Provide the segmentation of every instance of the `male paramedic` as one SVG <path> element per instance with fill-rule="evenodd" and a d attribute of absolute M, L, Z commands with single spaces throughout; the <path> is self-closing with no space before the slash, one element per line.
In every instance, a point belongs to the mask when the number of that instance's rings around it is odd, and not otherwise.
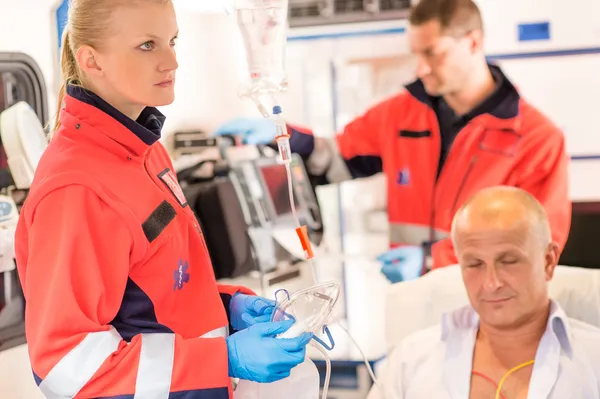
<path fill-rule="evenodd" d="M 525 398 L 563 399 L 570 398 L 585 399 L 600 398 L 600 329 L 567 317 L 559 305 L 548 297 L 548 285 L 558 261 L 559 247 L 552 239 L 548 217 L 540 203 L 526 191 L 513 187 L 500 186 L 481 190 L 456 213 L 452 227 L 452 237 L 470 304 L 445 315 L 442 324 L 416 333 L 406 338 L 392 352 L 377 384 L 371 391 L 367 399 L 402 399 L 445 398 L 462 399 L 495 398 L 518 399 Z"/>
<path fill-rule="evenodd" d="M 309 172 L 321 184 L 369 176 L 382 172 L 387 176 L 388 206 L 391 250 L 381 255 L 382 271 L 391 282 L 419 277 L 424 261 L 424 254 L 431 255 L 433 269 L 457 262 L 448 234 L 454 212 L 466 199 L 482 188 L 501 184 L 523 188 L 535 196 L 545 208 L 550 219 L 554 239 L 560 251 L 565 244 L 570 226 L 571 206 L 568 194 L 567 158 L 563 133 L 523 98 L 499 67 L 488 64 L 484 55 L 482 18 L 479 9 L 472 0 L 421 0 L 410 12 L 408 34 L 411 50 L 419 61 L 416 73 L 418 79 L 399 94 L 378 104 L 347 125 L 342 133 L 332 140 L 314 137 L 309 129 L 288 125 L 292 150 L 302 156 Z M 218 129 L 216 134 L 241 134 L 248 144 L 271 142 L 275 135 L 273 123 L 266 119 L 244 119 L 232 120 Z"/>

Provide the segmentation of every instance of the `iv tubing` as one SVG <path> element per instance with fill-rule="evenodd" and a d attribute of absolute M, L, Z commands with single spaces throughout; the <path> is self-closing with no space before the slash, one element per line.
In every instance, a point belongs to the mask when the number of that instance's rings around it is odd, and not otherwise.
<path fill-rule="evenodd" d="M 515 367 L 510 370 L 503 376 L 498 385 L 498 387 L 496 393 L 496 399 L 500 399 L 501 391 L 502 387 L 508 376 L 509 376 L 513 373 L 527 366 L 534 364 L 534 360 L 530 360 L 530 361 L 525 362 Z"/>
<path fill-rule="evenodd" d="M 346 333 L 355 346 L 358 350 L 363 358 L 363 360 L 370 375 L 374 384 L 378 386 L 378 381 L 370 364 L 369 363 L 367 358 L 361 348 L 348 331 L 343 325 L 339 324 L 338 324 Z"/>
<path fill-rule="evenodd" d="M 287 176 L 289 200 L 293 218 L 297 228 L 301 228 L 302 227 L 297 216 L 295 204 L 291 169 L 290 160 L 283 160 L 284 161 Z M 324 356 L 326 363 L 326 375 L 323 387 L 322 399 L 327 399 L 327 396 L 331 373 L 331 364 L 330 359 L 325 348 L 324 348 L 319 344 L 311 340 L 311 344 L 319 350 Z M 346 328 L 340 325 L 354 344 L 361 354 L 368 371 L 375 385 L 379 384 L 378 383 L 373 370 L 361 348 L 347 330 Z M 311 256 L 307 261 L 309 262 L 315 284 L 319 283 L 318 282 L 316 274 L 316 269 Z"/>
<path fill-rule="evenodd" d="M 296 224 L 296 228 L 301 228 L 300 222 L 296 212 L 296 208 L 294 199 L 294 195 L 292 178 L 291 167 L 290 162 L 286 162 L 285 167 L 287 175 L 288 187 L 288 191 L 289 199 L 291 210 L 295 224 Z M 318 282 L 316 274 L 316 269 L 313 261 L 310 257 L 308 260 L 311 270 L 315 284 L 319 283 Z"/>
<path fill-rule="evenodd" d="M 291 169 L 290 164 L 289 162 L 285 164 L 285 166 L 287 174 L 288 186 L 289 198 L 292 214 L 297 228 L 301 227 L 299 220 L 297 216 L 294 198 L 293 191 L 293 187 Z"/>
<path fill-rule="evenodd" d="M 327 399 L 328 389 L 330 381 L 331 371 L 331 362 L 326 350 L 320 344 L 316 343 L 313 341 L 311 341 L 311 344 L 320 351 L 323 355 L 325 359 L 326 365 L 326 373 L 325 380 L 323 386 L 322 399 Z"/>

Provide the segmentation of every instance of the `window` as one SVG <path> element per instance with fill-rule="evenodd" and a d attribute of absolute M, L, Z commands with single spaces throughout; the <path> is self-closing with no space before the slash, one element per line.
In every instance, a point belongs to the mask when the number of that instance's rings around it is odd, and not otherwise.
<path fill-rule="evenodd" d="M 44 124 L 48 119 L 46 88 L 42 74 L 38 66 L 29 56 L 19 53 L 6 53 L 0 52 L 0 112 L 21 101 L 28 102 Z M 24 300 L 16 268 L 14 268 L 14 260 L 6 260 L 0 259 L 0 351 L 25 343 L 24 320 Z M 0 171 L 6 171 L 8 167 L 4 150 L 0 144 Z M 0 240 L 5 241 L 3 231 L 0 231 Z M 15 198 L 16 203 L 20 203 L 19 199 Z"/>
<path fill-rule="evenodd" d="M 6 53 L 0 52 L 0 112 L 19 101 L 25 101 L 31 105 L 38 115 L 43 124 L 48 120 L 47 99 L 45 83 L 41 71 L 35 62 L 28 55 L 17 53 Z"/>
<path fill-rule="evenodd" d="M 290 0 L 289 5 L 289 17 L 290 27 L 329 25 L 334 24 L 389 20 L 398 20 L 406 18 L 411 4 L 410 0 Z"/>

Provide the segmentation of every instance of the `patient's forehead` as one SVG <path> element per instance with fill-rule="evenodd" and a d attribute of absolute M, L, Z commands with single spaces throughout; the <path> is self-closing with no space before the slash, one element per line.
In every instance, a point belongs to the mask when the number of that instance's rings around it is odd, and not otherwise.
<path fill-rule="evenodd" d="M 491 238 L 496 237 L 500 238 L 504 237 L 525 236 L 532 233 L 535 226 L 535 222 L 531 216 L 524 212 L 487 212 L 477 213 L 466 210 L 459 218 L 455 226 L 455 238 L 460 239 L 467 237 L 484 237 Z"/>

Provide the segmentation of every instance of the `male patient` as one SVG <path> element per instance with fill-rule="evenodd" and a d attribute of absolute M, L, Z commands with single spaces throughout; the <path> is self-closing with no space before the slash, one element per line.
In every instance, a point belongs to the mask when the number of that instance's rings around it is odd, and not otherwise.
<path fill-rule="evenodd" d="M 548 219 L 542 206 L 528 192 L 512 187 L 493 187 L 481 191 L 469 200 L 455 215 L 452 227 L 452 237 L 470 304 L 445 316 L 441 325 L 414 334 L 404 340 L 390 355 L 382 376 L 369 394 L 368 399 L 593 399 L 600 399 L 600 329 L 566 317 L 564 312 L 557 303 L 549 299 L 547 283 L 551 279 L 558 260 L 558 246 L 552 242 Z"/>

